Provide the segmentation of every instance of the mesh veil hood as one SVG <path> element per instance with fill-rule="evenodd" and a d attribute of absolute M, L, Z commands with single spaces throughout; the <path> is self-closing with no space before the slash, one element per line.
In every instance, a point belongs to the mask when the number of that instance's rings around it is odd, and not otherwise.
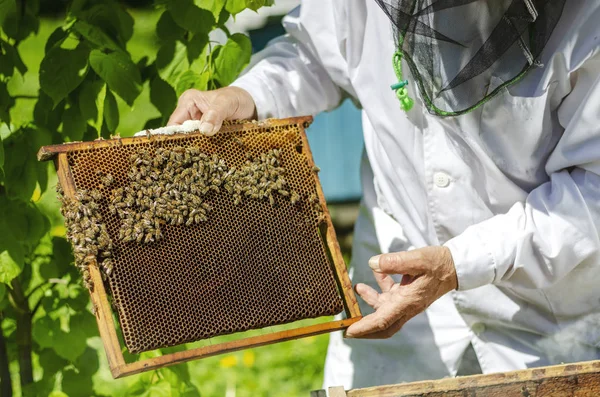
<path fill-rule="evenodd" d="M 515 83 L 533 67 L 543 67 L 539 61 L 542 52 L 561 16 L 566 0 L 375 0 L 391 20 L 398 52 L 412 71 L 412 84 L 416 84 L 424 103 L 430 112 L 442 116 L 453 116 L 466 113 L 480 106 L 507 86 Z"/>

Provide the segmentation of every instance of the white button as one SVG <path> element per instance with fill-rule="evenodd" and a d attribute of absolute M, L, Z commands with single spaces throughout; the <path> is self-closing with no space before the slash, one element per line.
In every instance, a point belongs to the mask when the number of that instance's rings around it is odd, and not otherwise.
<path fill-rule="evenodd" d="M 476 335 L 480 335 L 481 333 L 485 332 L 486 328 L 485 324 L 481 323 L 476 323 L 472 325 L 472 329 L 473 331 Z"/>
<path fill-rule="evenodd" d="M 434 174 L 434 182 L 436 186 L 441 187 L 447 187 L 450 183 L 450 178 L 446 173 L 440 172 L 438 172 Z"/>

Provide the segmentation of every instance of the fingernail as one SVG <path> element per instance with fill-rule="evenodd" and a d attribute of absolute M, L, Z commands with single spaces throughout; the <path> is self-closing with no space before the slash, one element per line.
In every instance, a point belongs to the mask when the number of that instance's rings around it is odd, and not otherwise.
<path fill-rule="evenodd" d="M 382 255 L 378 255 L 371 257 L 368 262 L 369 267 L 373 270 L 376 271 L 380 271 L 379 261 L 381 256 Z"/>
<path fill-rule="evenodd" d="M 200 125 L 199 130 L 201 133 L 206 134 L 212 134 L 214 128 L 213 124 L 212 124 L 208 122 L 202 122 Z"/>

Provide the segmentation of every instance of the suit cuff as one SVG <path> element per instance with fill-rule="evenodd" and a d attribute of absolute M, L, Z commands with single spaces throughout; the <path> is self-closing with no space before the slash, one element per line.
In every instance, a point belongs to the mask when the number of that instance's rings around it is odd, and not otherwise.
<path fill-rule="evenodd" d="M 492 283 L 496 275 L 496 262 L 492 253 L 488 248 L 479 228 L 475 225 L 468 228 L 461 234 L 453 238 L 444 244 L 451 252 L 455 267 L 458 281 L 458 290 L 462 291 L 477 288 Z"/>
<path fill-rule="evenodd" d="M 243 75 L 230 85 L 243 89 L 248 92 L 253 99 L 256 107 L 258 118 L 260 120 L 271 118 L 281 118 L 282 116 L 280 110 L 277 105 L 277 101 L 275 96 L 266 82 L 258 75 L 250 70 L 249 72 Z"/>

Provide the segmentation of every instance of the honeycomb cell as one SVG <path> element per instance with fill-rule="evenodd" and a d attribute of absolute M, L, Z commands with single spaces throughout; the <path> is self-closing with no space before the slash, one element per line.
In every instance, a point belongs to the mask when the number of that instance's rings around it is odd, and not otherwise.
<path fill-rule="evenodd" d="M 242 168 L 248 159 L 248 153 L 256 157 L 277 148 L 288 192 L 297 192 L 298 198 L 293 203 L 291 195 L 273 194 L 273 205 L 266 199 L 246 199 L 236 205 L 231 195 L 223 189 L 206 193 L 204 200 L 212 206 L 207 221 L 188 226 L 167 224 L 162 227 L 162 239 L 146 244 L 123 241 L 119 236 L 123 220 L 109 210 L 109 200 L 99 201 L 99 211 L 113 244 L 112 255 L 112 272 L 106 277 L 107 289 L 111 296 L 128 350 L 134 353 L 195 341 L 211 337 L 340 313 L 343 307 L 328 249 L 319 231 L 324 203 L 312 202 L 317 190 L 316 172 L 309 163 L 298 127 L 294 124 L 266 127 L 250 124 L 244 131 L 223 132 L 211 137 L 196 135 L 177 135 L 164 139 L 148 142 L 144 139 L 130 144 L 70 151 L 68 157 L 76 189 L 99 190 L 104 197 L 111 197 L 116 189 L 127 187 L 130 183 L 131 160 L 143 149 L 153 156 L 158 149 L 197 148 L 208 156 L 216 155 L 231 167 Z"/>

